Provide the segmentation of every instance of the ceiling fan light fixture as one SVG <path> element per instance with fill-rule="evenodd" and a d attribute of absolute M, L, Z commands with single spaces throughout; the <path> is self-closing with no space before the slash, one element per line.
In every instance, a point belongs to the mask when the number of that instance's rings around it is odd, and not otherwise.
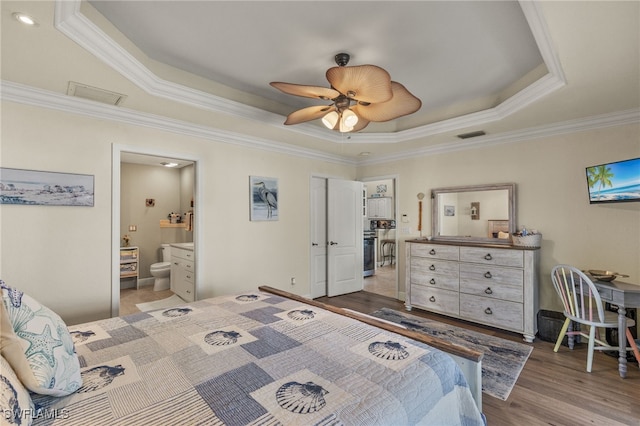
<path fill-rule="evenodd" d="M 343 120 L 345 126 L 353 128 L 357 123 L 358 121 L 358 117 L 354 112 L 349 109 L 347 109 L 342 112 L 342 122 Z"/>
<path fill-rule="evenodd" d="M 346 125 L 345 120 L 341 119 L 340 121 L 339 128 L 339 132 L 344 133 L 351 132 L 354 128 L 355 127 Z"/>
<path fill-rule="evenodd" d="M 332 111 L 325 115 L 322 119 L 322 123 L 329 129 L 334 129 L 339 119 L 339 115 L 336 111 Z"/>
<path fill-rule="evenodd" d="M 297 124 L 318 119 L 329 129 L 343 132 L 357 132 L 363 129 L 371 122 L 383 122 L 416 112 L 421 106 L 421 101 L 410 93 L 403 85 L 391 80 L 389 73 L 380 67 L 373 65 L 347 66 L 350 56 L 344 52 L 334 56 L 337 66 L 326 70 L 326 76 L 331 88 L 280 82 L 270 82 L 271 86 L 287 94 L 324 100 L 331 100 L 334 104 L 324 107 L 320 106 L 303 108 L 288 115 L 284 125 Z"/>

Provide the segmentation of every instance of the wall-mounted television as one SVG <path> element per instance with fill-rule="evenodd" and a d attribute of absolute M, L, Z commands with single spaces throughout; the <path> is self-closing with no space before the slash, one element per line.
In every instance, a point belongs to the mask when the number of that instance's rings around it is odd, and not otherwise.
<path fill-rule="evenodd" d="M 590 204 L 640 201 L 640 158 L 636 158 L 627 160 L 602 164 L 586 168 L 586 175 L 588 187 L 589 198 Z"/>

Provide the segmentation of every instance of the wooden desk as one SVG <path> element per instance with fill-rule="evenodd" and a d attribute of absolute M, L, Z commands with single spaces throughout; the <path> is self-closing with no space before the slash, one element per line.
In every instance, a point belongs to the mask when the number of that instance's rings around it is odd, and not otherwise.
<path fill-rule="evenodd" d="M 603 301 L 618 305 L 618 338 L 620 350 L 619 351 L 619 373 L 622 378 L 626 377 L 627 371 L 627 358 L 625 349 L 627 345 L 626 332 L 626 308 L 640 308 L 640 285 L 615 280 L 611 282 L 602 282 L 590 277 L 597 288 Z"/>

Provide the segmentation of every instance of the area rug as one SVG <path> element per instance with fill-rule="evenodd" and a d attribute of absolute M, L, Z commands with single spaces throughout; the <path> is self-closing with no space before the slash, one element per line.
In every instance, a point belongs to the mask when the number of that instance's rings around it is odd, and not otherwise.
<path fill-rule="evenodd" d="M 136 306 L 140 311 L 145 312 L 173 307 L 182 305 L 186 303 L 185 301 L 175 294 L 167 298 L 151 302 L 136 304 Z"/>
<path fill-rule="evenodd" d="M 403 313 L 387 308 L 383 308 L 370 314 L 378 318 L 400 324 L 408 329 L 424 333 L 483 353 L 482 366 L 482 388 L 484 393 L 502 400 L 506 400 L 514 386 L 528 358 L 533 350 L 532 346 L 476 332 L 444 323 Z"/>

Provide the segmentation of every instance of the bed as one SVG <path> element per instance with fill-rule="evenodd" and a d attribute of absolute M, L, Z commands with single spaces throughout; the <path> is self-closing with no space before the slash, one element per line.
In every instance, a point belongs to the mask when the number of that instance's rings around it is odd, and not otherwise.
<path fill-rule="evenodd" d="M 68 396 L 30 394 L 36 409 L 33 425 L 135 425 L 139 424 L 202 425 L 331 425 L 380 424 L 485 425 L 477 393 L 468 385 L 478 379 L 482 355 L 425 336 L 430 345 L 417 340 L 421 335 L 355 312 L 329 306 L 269 287 L 261 287 L 255 292 L 211 298 L 176 307 L 103 320 L 69 327 L 81 373 L 82 385 Z M 441 349 L 455 353 L 453 358 Z"/>

